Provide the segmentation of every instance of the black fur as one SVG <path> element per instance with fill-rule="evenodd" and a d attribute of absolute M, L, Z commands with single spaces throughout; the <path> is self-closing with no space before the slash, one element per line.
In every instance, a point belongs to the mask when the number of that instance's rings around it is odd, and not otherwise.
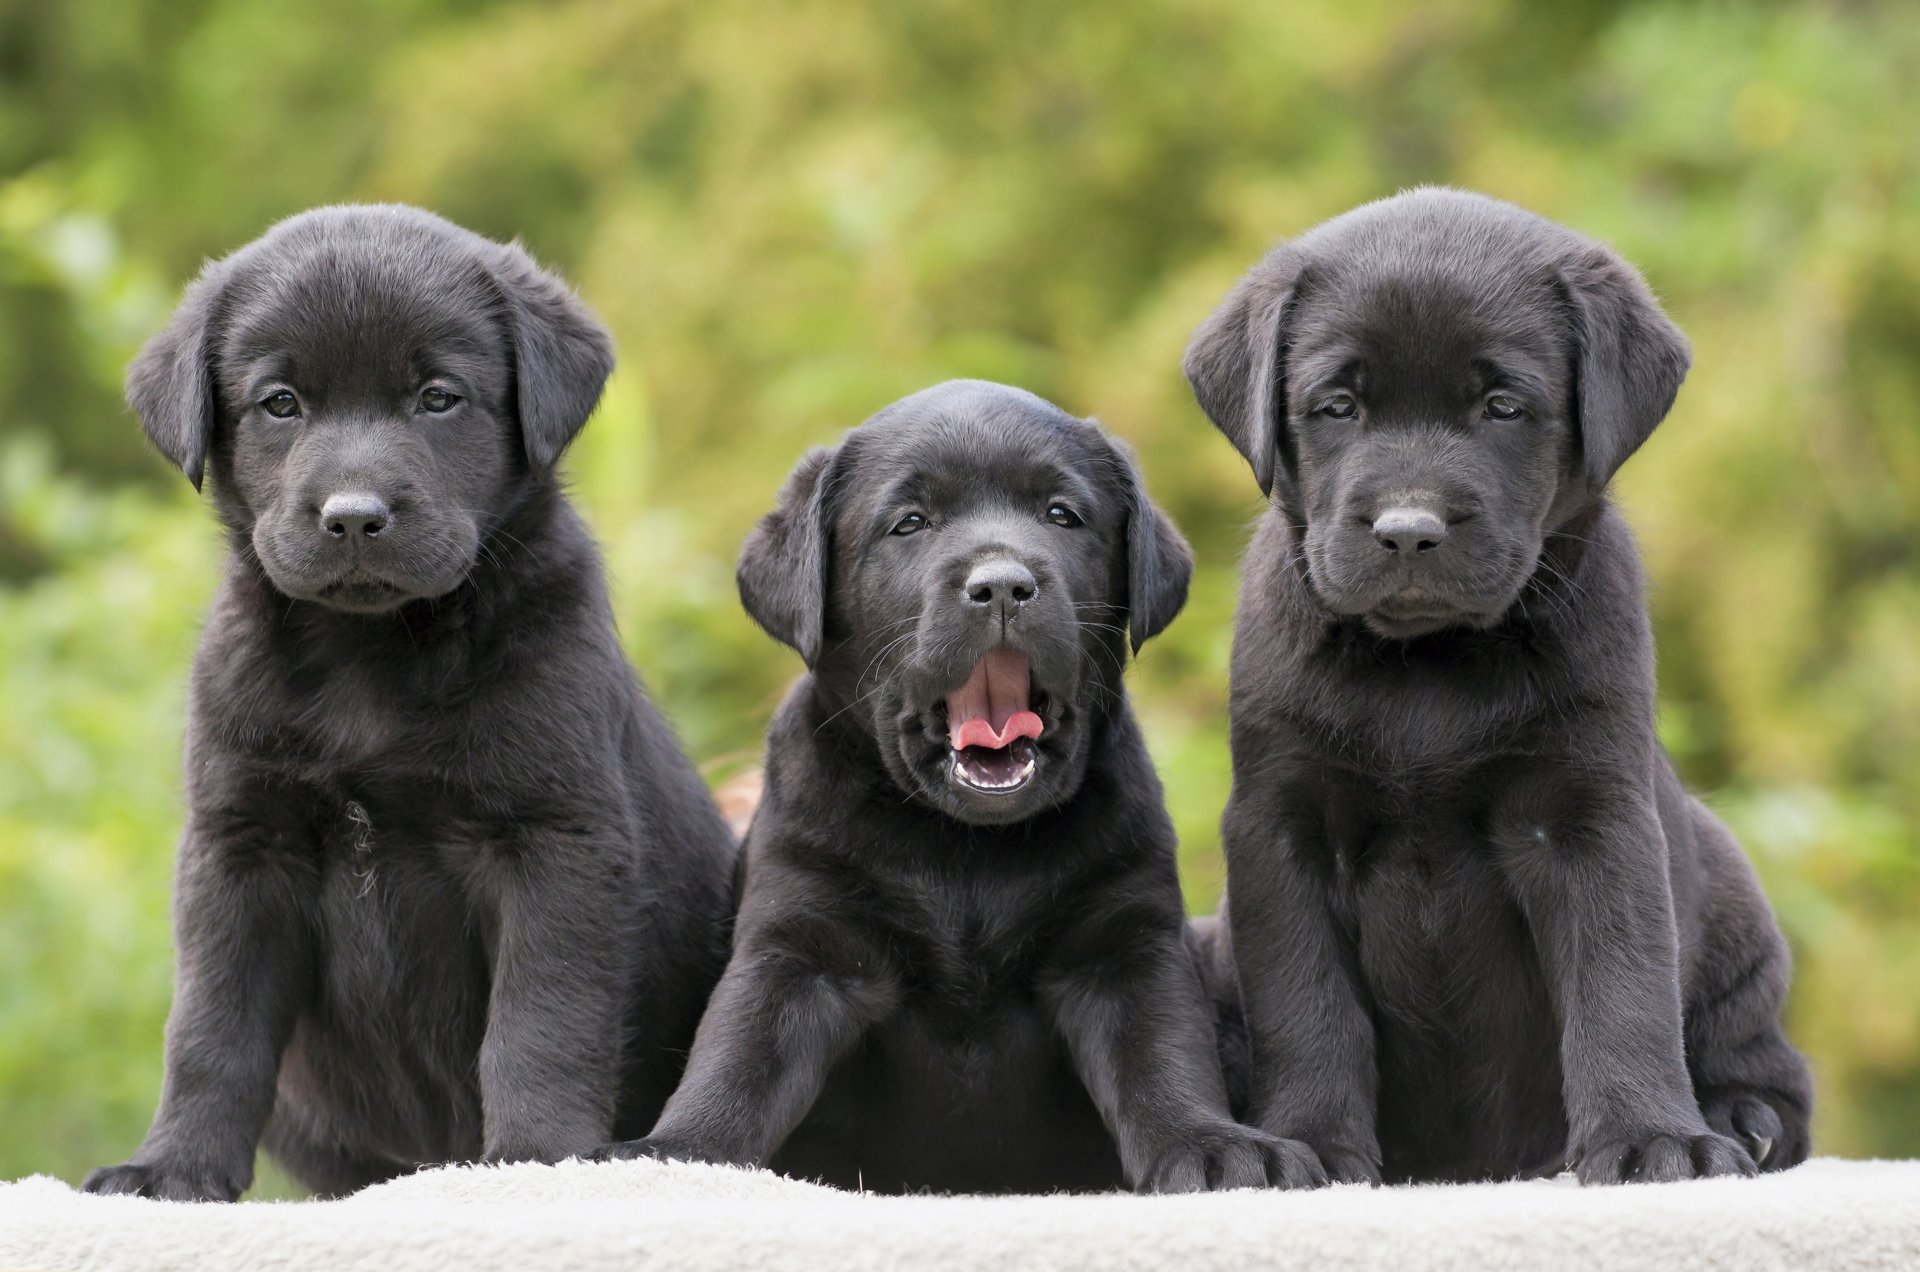
<path fill-rule="evenodd" d="M 808 454 L 742 552 L 739 584 L 746 607 L 774 636 L 805 653 L 810 669 L 776 716 L 768 741 L 765 795 L 749 831 L 736 949 L 695 1041 L 685 1081 L 649 1137 L 606 1152 L 759 1164 L 868 1190 L 1035 1191 L 1133 1186 L 1148 1191 L 1321 1181 L 1301 1147 L 1257 1134 L 1231 1121 L 1200 981 L 1184 930 L 1172 828 L 1120 678 L 1127 650 L 1160 630 L 1183 604 L 1191 563 L 1184 541 L 1147 498 L 1130 458 L 1093 426 L 1017 389 L 959 381 L 906 398 L 850 433 L 836 449 Z M 1034 709 L 1045 719 L 1033 774 L 1016 792 L 984 795 L 960 782 L 947 738 L 946 698 L 997 645 L 1029 657 Z M 972 581 L 1020 574 L 1032 588 L 1013 608 L 969 591 Z"/>
<path fill-rule="evenodd" d="M 562 1158 L 650 1125 L 667 1096 L 727 947 L 734 848 L 702 784 L 635 682 L 615 638 L 597 551 L 561 493 L 551 466 L 593 408 L 612 363 L 608 337 L 583 305 L 525 255 L 409 208 L 342 206 L 299 215 L 205 272 L 128 373 L 128 397 L 157 446 L 197 483 L 204 463 L 232 548 L 192 677 L 186 760 L 189 808 L 175 886 L 177 980 L 160 1111 L 130 1163 L 92 1173 L 89 1191 L 232 1200 L 250 1184 L 257 1142 L 318 1193 L 339 1194 L 428 1162 Z"/>
<path fill-rule="evenodd" d="M 1671 406 L 1688 363 L 1688 348 L 1633 269 L 1600 245 L 1505 204 L 1433 189 L 1364 206 L 1274 251 L 1196 333 L 1185 366 L 1202 407 L 1243 453 L 1273 498 L 1246 558 L 1232 669 L 1233 794 L 1223 824 L 1231 897 L 1213 947 L 1246 1015 L 1248 1120 L 1271 1133 L 1307 1141 L 1336 1180 L 1452 1180 L 1554 1172 L 1569 1164 L 1585 1182 L 1668 1179 L 1789 1167 L 1808 1154 L 1809 1076 L 1777 1023 L 1789 976 L 1787 950 L 1750 867 L 1721 823 L 1684 792 L 1654 735 L 1654 659 L 1636 551 L 1604 487 Z"/>

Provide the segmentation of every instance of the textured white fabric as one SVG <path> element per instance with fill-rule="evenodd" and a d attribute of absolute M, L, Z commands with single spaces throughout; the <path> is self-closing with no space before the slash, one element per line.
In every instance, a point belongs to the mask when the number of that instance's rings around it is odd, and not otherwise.
<path fill-rule="evenodd" d="M 44 1176 L 0 1187 L 0 1268 L 325 1270 L 666 1269 L 977 1269 L 988 1272 L 1273 1268 L 1577 1272 L 1587 1270 L 1920 1269 L 1920 1163 L 1819 1160 L 1782 1175 L 1668 1185 L 1583 1189 L 1567 1181 L 1378 1189 L 1338 1187 L 1313 1193 L 1247 1192 L 1178 1197 L 884 1197 L 843 1193 L 754 1171 L 647 1162 L 443 1168 L 404 1178 L 340 1201 L 198 1205 L 82 1195 Z"/>

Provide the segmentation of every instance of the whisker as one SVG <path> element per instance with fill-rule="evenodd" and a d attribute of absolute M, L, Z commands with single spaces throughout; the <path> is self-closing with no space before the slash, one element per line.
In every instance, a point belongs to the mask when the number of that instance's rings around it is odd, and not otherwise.
<path fill-rule="evenodd" d="M 874 688 L 855 698 L 822 721 L 812 732 L 816 735 L 829 724 L 856 706 L 877 694 L 884 688 L 884 684 L 876 684 Z"/>

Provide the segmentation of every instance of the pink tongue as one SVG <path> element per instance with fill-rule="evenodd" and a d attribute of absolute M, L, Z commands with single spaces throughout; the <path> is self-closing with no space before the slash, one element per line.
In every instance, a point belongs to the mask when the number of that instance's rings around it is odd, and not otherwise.
<path fill-rule="evenodd" d="M 1039 738 L 1044 725 L 1039 716 L 1028 708 L 1030 677 L 1027 656 L 1012 650 L 996 647 L 979 660 L 965 684 L 947 696 L 950 745 L 957 750 L 972 746 L 1001 749 L 1017 738 Z"/>

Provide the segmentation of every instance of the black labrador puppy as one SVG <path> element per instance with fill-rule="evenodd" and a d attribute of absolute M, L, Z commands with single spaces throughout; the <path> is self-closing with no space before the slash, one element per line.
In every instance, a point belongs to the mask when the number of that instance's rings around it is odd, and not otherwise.
<path fill-rule="evenodd" d="M 1309 1143 L 1337 1180 L 1457 1180 L 1575 1170 L 1582 1181 L 1664 1180 L 1789 1167 L 1808 1154 L 1809 1073 L 1777 1023 L 1789 976 L 1788 952 L 1750 866 L 1724 827 L 1683 789 L 1655 738 L 1653 653 L 1637 551 L 1605 488 L 1670 408 L 1689 363 L 1689 348 L 1633 269 L 1601 245 L 1506 204 L 1456 191 L 1424 190 L 1361 207 L 1279 248 L 1253 269 L 1195 335 L 1184 368 L 1203 408 L 1248 460 L 1271 502 L 1246 557 L 1232 668 L 1233 793 L 1223 823 L 1230 894 L 1223 937 L 1251 1035 L 1250 1122 Z"/>
<path fill-rule="evenodd" d="M 735 950 L 694 1043 L 685 1080 L 649 1136 L 605 1153 L 746 1163 L 874 1191 L 1176 1190 L 1320 1182 L 1309 1152 L 1232 1122 L 1201 981 L 1187 943 L 1171 822 L 1121 680 L 1125 656 L 1168 624 L 1184 602 L 1192 562 L 1184 540 L 1148 498 L 1129 455 L 1094 426 L 1012 387 L 962 380 L 927 390 L 884 409 L 832 449 L 808 453 L 742 551 L 738 579 L 746 610 L 810 668 L 775 716 L 767 745 L 765 793 L 748 833 Z"/>
<path fill-rule="evenodd" d="M 562 1158 L 650 1125 L 670 1090 L 726 951 L 735 849 L 700 780 L 633 679 L 616 639 L 597 552 L 555 478 L 554 463 L 594 407 L 613 362 L 607 333 L 565 286 L 524 254 L 407 207 L 335 207 L 302 214 L 206 270 L 128 372 L 128 398 L 155 444 L 198 486 L 205 467 L 231 550 L 192 676 L 186 762 L 189 808 L 175 887 L 177 978 L 160 1110 L 130 1163 L 93 1172 L 86 1189 L 185 1199 L 232 1199 L 249 1186 L 258 1141 L 315 1192 L 338 1195 L 428 1162 Z"/>

